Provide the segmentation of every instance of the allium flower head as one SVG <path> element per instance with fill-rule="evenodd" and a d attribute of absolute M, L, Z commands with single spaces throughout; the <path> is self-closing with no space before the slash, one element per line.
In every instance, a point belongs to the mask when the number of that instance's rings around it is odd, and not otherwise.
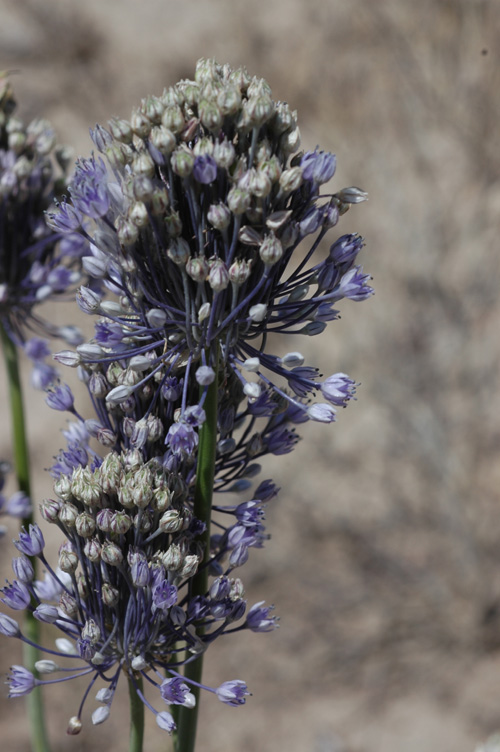
<path fill-rule="evenodd" d="M 72 327 L 56 327 L 39 315 L 39 305 L 49 298 L 61 298 L 83 281 L 79 270 L 82 247 L 76 247 L 70 234 L 65 237 L 47 226 L 45 212 L 53 208 L 54 200 L 63 192 L 66 182 L 66 172 L 70 157 L 67 149 L 56 146 L 55 134 L 49 122 L 42 119 L 35 119 L 26 126 L 15 114 L 16 103 L 6 73 L 1 73 L 0 79 L 0 321 L 8 335 L 16 345 L 24 345 L 30 330 L 47 335 L 60 337 L 72 344 L 78 344 L 80 334 Z M 34 377 L 34 384 L 43 388 L 49 383 L 49 370 L 43 368 L 43 356 L 39 352 L 35 359 L 33 348 L 29 356 L 38 364 L 38 371 Z"/>
<path fill-rule="evenodd" d="M 367 196 L 354 187 L 335 193 L 320 193 L 321 186 L 335 175 L 336 156 L 319 150 L 297 154 L 300 142 L 296 113 L 284 102 L 274 102 L 267 82 L 249 76 L 245 70 L 221 66 L 212 60 L 199 60 L 193 80 L 183 80 L 156 97 L 144 99 L 129 121 L 111 119 L 108 130 L 98 125 L 91 134 L 100 155 L 79 162 L 69 189 L 70 202 L 52 217 L 52 224 L 62 232 L 79 233 L 89 245 L 91 256 L 84 263 L 87 272 L 120 298 L 118 303 L 96 301 L 87 288 L 80 291 L 83 311 L 100 316 L 94 341 L 77 349 L 78 353 L 60 353 L 59 360 L 105 374 L 114 362 L 128 363 L 128 371 L 106 396 L 113 406 L 126 402 L 154 378 L 154 399 L 181 373 L 186 383 L 194 370 L 201 385 L 209 383 L 215 368 L 235 375 L 243 390 L 243 397 L 253 402 L 267 389 L 277 392 L 313 420 L 333 420 L 335 413 L 329 405 L 308 412 L 305 402 L 320 388 L 315 368 L 305 372 L 289 366 L 282 357 L 263 352 L 270 333 L 317 335 L 338 315 L 333 306 L 344 297 L 362 301 L 372 294 L 369 278 L 354 261 L 364 242 L 354 234 L 334 243 L 327 259 L 317 259 L 319 244 L 351 204 Z"/>
<path fill-rule="evenodd" d="M 45 559 L 43 535 L 37 525 L 21 532 L 15 546 L 23 556 L 37 556 L 48 571 L 44 581 L 34 581 L 22 557 L 15 558 L 12 565 L 18 579 L 2 587 L 2 602 L 16 610 L 29 609 L 39 621 L 54 624 L 62 633 L 49 657 L 70 660 L 75 669 L 69 672 L 53 660 L 37 663 L 39 673 L 61 674 L 59 681 L 87 675 L 99 690 L 96 699 L 109 709 L 92 713 L 93 724 L 106 721 L 119 678 L 125 672 L 134 683 L 142 675 L 156 692 L 156 701 L 193 707 L 195 702 L 190 681 L 176 672 L 185 662 L 184 654 L 192 659 L 204 651 L 211 642 L 225 633 L 245 629 L 267 631 L 275 626 L 262 604 L 252 607 L 247 620 L 242 581 L 231 577 L 230 553 L 236 545 L 251 548 L 262 534 L 262 512 L 260 500 L 248 501 L 245 508 L 227 509 L 235 522 L 213 541 L 210 567 L 215 577 L 205 596 L 190 596 L 190 582 L 198 570 L 203 554 L 197 539 L 201 524 L 193 516 L 193 486 L 175 472 L 167 472 L 158 460 L 144 463 L 139 452 L 110 453 L 93 469 L 80 467 L 57 479 L 54 489 L 58 497 L 41 503 L 41 517 L 63 529 L 66 538 L 59 550 L 58 569 L 53 569 Z M 9 678 L 11 697 L 29 693 L 35 685 L 45 683 L 21 667 L 15 665 Z M 247 686 L 239 680 L 214 688 L 197 685 L 213 693 L 230 705 L 243 704 Z M 171 732 L 176 726 L 168 711 L 155 709 L 137 687 L 138 694 L 155 714 L 158 725 Z M 0 634 L 25 639 L 16 620 L 0 613 Z M 72 724 L 72 733 L 81 728 L 81 724 Z M 195 631 L 201 624 L 204 629 L 201 636 Z M 75 718 L 80 721 L 82 707 Z"/>

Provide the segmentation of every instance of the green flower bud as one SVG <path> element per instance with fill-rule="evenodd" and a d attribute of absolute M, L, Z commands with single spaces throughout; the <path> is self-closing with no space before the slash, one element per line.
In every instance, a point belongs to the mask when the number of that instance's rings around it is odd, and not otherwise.
<path fill-rule="evenodd" d="M 173 132 L 164 126 L 156 126 L 151 130 L 150 140 L 154 147 L 158 149 L 160 153 L 166 156 L 172 153 L 176 146 L 177 142 L 176 138 Z"/>
<path fill-rule="evenodd" d="M 54 483 L 54 490 L 58 497 L 64 501 L 70 500 L 71 496 L 71 483 L 69 478 L 65 475 L 61 475 Z"/>
<path fill-rule="evenodd" d="M 141 103 L 141 110 L 151 123 L 155 125 L 161 122 L 165 106 L 161 99 L 155 96 L 150 96 L 146 99 L 143 99 Z"/>
<path fill-rule="evenodd" d="M 149 222 L 149 218 L 147 209 L 145 205 L 142 201 L 137 201 L 129 207 L 128 214 L 128 218 L 138 229 L 145 227 Z"/>
<path fill-rule="evenodd" d="M 44 499 L 39 505 L 39 509 L 42 517 L 45 521 L 49 523 L 53 523 L 57 520 L 59 515 L 59 511 L 61 507 L 61 503 L 58 501 L 50 499 Z"/>
<path fill-rule="evenodd" d="M 78 515 L 75 522 L 76 532 L 82 537 L 87 538 L 93 535 L 96 526 L 94 518 L 88 513 L 85 512 Z"/>
<path fill-rule="evenodd" d="M 88 639 L 93 646 L 100 641 L 101 637 L 101 631 L 99 627 L 96 622 L 92 619 L 88 619 L 85 624 L 82 630 L 81 635 L 83 639 Z"/>
<path fill-rule="evenodd" d="M 190 250 L 188 242 L 183 237 L 173 238 L 172 245 L 168 248 L 167 253 L 168 257 L 178 266 L 185 266 L 190 258 Z"/>
<path fill-rule="evenodd" d="M 180 145 L 173 153 L 171 157 L 171 165 L 174 172 L 182 178 L 188 177 L 192 173 L 195 158 L 193 152 L 188 147 L 183 144 Z"/>
<path fill-rule="evenodd" d="M 224 230 L 229 226 L 231 219 L 231 212 L 227 206 L 220 201 L 218 205 L 212 204 L 207 213 L 207 219 L 213 226 L 216 230 Z"/>
<path fill-rule="evenodd" d="M 219 292 L 225 289 L 229 283 L 229 276 L 225 263 L 220 259 L 210 259 L 210 270 L 208 280 L 210 286 L 215 292 Z"/>
<path fill-rule="evenodd" d="M 151 122 L 147 116 L 139 109 L 134 109 L 131 116 L 130 125 L 133 132 L 135 134 L 140 138 L 145 139 L 149 136 L 152 126 Z"/>
<path fill-rule="evenodd" d="M 243 259 L 238 259 L 240 260 L 235 260 L 228 270 L 229 278 L 232 284 L 239 286 L 248 280 L 251 272 L 251 262 Z"/>
<path fill-rule="evenodd" d="M 260 257 L 266 266 L 272 266 L 279 261 L 283 254 L 283 248 L 279 239 L 271 232 L 264 240 L 259 250 Z"/>
<path fill-rule="evenodd" d="M 175 134 L 180 133 L 183 129 L 185 124 L 185 120 L 181 109 L 179 105 L 170 105 L 166 107 L 162 117 L 162 123 L 164 126 Z"/>
<path fill-rule="evenodd" d="M 118 545 L 109 541 L 105 541 L 102 547 L 101 555 L 102 561 L 111 566 L 118 566 L 122 563 L 123 559 L 123 554 L 121 550 Z"/>
<path fill-rule="evenodd" d="M 205 128 L 211 131 L 219 130 L 222 124 L 223 118 L 221 110 L 215 101 L 206 99 L 202 99 L 199 104 L 198 110 L 201 121 Z"/>
<path fill-rule="evenodd" d="M 76 571 L 79 562 L 77 554 L 71 551 L 64 549 L 59 552 L 58 566 L 61 570 L 66 573 L 72 574 Z"/>
<path fill-rule="evenodd" d="M 218 167 L 224 169 L 228 169 L 233 164 L 235 157 L 235 149 L 232 143 L 230 143 L 226 138 L 221 142 L 217 141 L 215 142 L 212 155 Z"/>
<path fill-rule="evenodd" d="M 250 206 L 251 201 L 251 197 L 249 192 L 237 186 L 233 186 L 230 190 L 227 196 L 227 203 L 230 210 L 234 215 L 244 214 Z"/>
<path fill-rule="evenodd" d="M 119 141 L 126 144 L 131 144 L 133 137 L 133 131 L 129 122 L 123 119 L 113 118 L 107 122 L 108 123 L 112 136 Z"/>
<path fill-rule="evenodd" d="M 302 183 L 302 171 L 300 167 L 296 166 L 283 171 L 280 177 L 279 182 L 280 187 L 284 193 L 289 193 L 298 189 Z"/>
<path fill-rule="evenodd" d="M 198 256 L 196 257 L 189 258 L 186 265 L 186 271 L 190 278 L 199 283 L 201 283 L 206 280 L 209 270 L 208 262 L 204 256 Z"/>
<path fill-rule="evenodd" d="M 76 521 L 78 515 L 78 511 L 77 507 L 73 504 L 69 502 L 65 502 L 65 503 L 61 505 L 58 516 L 60 521 L 66 528 L 71 529 L 75 527 Z"/>
<path fill-rule="evenodd" d="M 103 601 L 106 606 L 111 607 L 115 606 L 119 600 L 119 591 L 108 583 L 104 583 L 101 590 L 101 596 Z"/>
<path fill-rule="evenodd" d="M 162 516 L 159 521 L 158 526 L 160 530 L 164 533 L 169 533 L 169 534 L 177 532 L 181 530 L 183 526 L 183 520 L 178 511 L 174 509 L 168 509 Z"/>
<path fill-rule="evenodd" d="M 85 543 L 84 548 L 84 552 L 86 557 L 93 563 L 98 563 L 101 558 L 101 544 L 97 538 L 89 538 Z"/>
<path fill-rule="evenodd" d="M 63 611 L 66 616 L 71 617 L 75 616 L 78 612 L 78 605 L 76 599 L 70 595 L 65 591 L 63 591 L 60 597 L 59 602 L 59 608 Z"/>
<path fill-rule="evenodd" d="M 135 175 L 145 176 L 151 178 L 155 175 L 155 164 L 153 160 L 149 154 L 145 151 L 139 153 L 134 159 L 132 165 L 132 169 Z"/>

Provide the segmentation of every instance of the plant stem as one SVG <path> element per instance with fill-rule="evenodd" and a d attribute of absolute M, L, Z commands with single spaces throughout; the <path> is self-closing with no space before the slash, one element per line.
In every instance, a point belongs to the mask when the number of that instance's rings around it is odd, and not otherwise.
<path fill-rule="evenodd" d="M 29 456 L 26 434 L 22 389 L 19 371 L 17 348 L 10 339 L 2 324 L 0 322 L 0 335 L 7 375 L 9 399 L 11 414 L 14 466 L 19 490 L 23 492 L 31 499 Z M 41 689 L 37 687 L 26 697 L 30 726 L 32 750 L 36 752 L 50 752 L 50 747 L 47 736 Z M 25 635 L 33 642 L 40 643 L 40 624 L 28 610 L 24 618 Z M 36 648 L 25 643 L 23 649 L 24 661 L 27 668 L 36 674 L 34 666 L 40 655 Z M 21 525 L 28 527 L 33 521 L 33 513 L 21 520 Z M 31 561 L 36 576 L 37 559 L 32 556 Z"/>
<path fill-rule="evenodd" d="M 129 752 L 142 752 L 144 733 L 144 705 L 136 690 L 138 689 L 142 692 L 142 679 L 140 678 L 133 682 L 129 677 L 130 720 Z"/>
<path fill-rule="evenodd" d="M 208 563 L 210 556 L 210 528 L 217 435 L 217 415 L 218 381 L 217 376 L 209 387 L 204 405 L 206 419 L 200 430 L 199 438 L 198 459 L 194 504 L 194 516 L 206 524 L 206 529 L 199 539 L 204 547 L 204 559 L 197 573 L 191 581 L 190 597 L 206 595 L 208 583 Z M 180 705 L 178 711 L 177 730 L 174 740 L 174 752 L 194 752 L 195 744 L 200 694 L 199 688 L 189 686 L 196 698 L 196 706 L 190 709 Z M 184 676 L 196 682 L 201 683 L 203 663 L 203 654 L 193 661 L 185 665 Z M 203 635 L 204 627 L 198 626 L 197 635 Z M 218 362 L 213 367 L 217 375 L 218 369 Z"/>

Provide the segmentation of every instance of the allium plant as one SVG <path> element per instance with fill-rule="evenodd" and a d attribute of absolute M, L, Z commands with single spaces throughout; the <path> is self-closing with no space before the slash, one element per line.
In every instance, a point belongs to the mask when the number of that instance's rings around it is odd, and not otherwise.
<path fill-rule="evenodd" d="M 351 204 L 365 200 L 366 193 L 353 187 L 329 194 L 320 189 L 335 175 L 335 156 L 318 150 L 297 154 L 300 142 L 296 116 L 285 103 L 273 102 L 267 82 L 209 60 L 197 63 L 194 81 L 183 80 L 157 97 L 147 97 L 128 121 L 114 119 L 90 132 L 99 155 L 78 162 L 67 199 L 49 214 L 52 228 L 86 245 L 85 271 L 108 291 L 107 299 L 90 287 L 81 287 L 76 298 L 82 312 L 96 316 L 94 339 L 55 356 L 62 365 L 77 367 L 93 401 L 94 415 L 86 420 L 78 413 L 69 386 L 56 385 L 46 398 L 50 407 L 73 415 L 66 433 L 67 445 L 53 464 L 55 498 L 41 503 L 42 517 L 64 533 L 57 568 L 46 561 L 42 531 L 36 525 L 22 532 L 16 545 L 21 554 L 14 565 L 17 579 L 3 589 L 5 604 L 55 625 L 63 634 L 37 671 L 62 676 L 41 681 L 21 666 L 13 667 L 10 678 L 11 695 L 25 695 L 38 685 L 87 675 L 89 682 L 81 704 L 68 724 L 71 735 L 81 730 L 83 705 L 94 687 L 99 706 L 91 715 L 95 725 L 107 720 L 120 675 L 128 676 L 131 704 L 131 750 L 141 750 L 144 706 L 153 712 L 160 727 L 173 734 L 177 752 L 194 750 L 199 690 L 207 690 L 232 707 L 243 704 L 249 690 L 240 678 L 214 688 L 201 684 L 202 655 L 214 639 L 246 629 L 264 633 L 277 627 L 271 608 L 261 602 L 247 608 L 242 581 L 233 575 L 265 541 L 264 510 L 278 490 L 270 479 L 253 486 L 264 454 L 288 454 L 297 443 L 296 426 L 308 420 L 330 423 L 354 395 L 356 383 L 342 372 L 324 378 L 299 352 L 269 353 L 269 333 L 319 335 L 336 316 L 340 299 L 364 300 L 372 294 L 368 276 L 355 262 L 364 242 L 358 235 L 342 235 L 322 254 L 321 241 Z M 37 556 L 46 568 L 45 581 L 35 581 L 22 557 Z M 17 621 L 1 615 L 0 632 L 26 641 Z M 58 663 L 69 656 L 75 664 L 74 672 Z M 228 503 L 227 492 L 241 494 L 238 503 Z"/>
<path fill-rule="evenodd" d="M 28 450 L 26 441 L 22 394 L 18 363 L 18 350 L 22 349 L 32 362 L 32 385 L 43 390 L 56 379 L 57 371 L 46 359 L 50 352 L 47 338 L 58 337 L 74 345 L 83 340 L 74 326 L 56 326 L 39 313 L 41 306 L 49 300 L 69 299 L 84 279 L 81 275 L 81 256 L 86 250 L 77 234 L 72 237 L 53 230 L 47 225 L 45 212 L 63 192 L 67 183 L 68 150 L 56 145 L 55 134 L 49 122 L 38 118 L 25 126 L 15 113 L 16 103 L 7 74 L 3 71 L 0 75 L 0 338 L 6 366 L 12 422 L 14 464 L 19 488 L 18 494 L 3 507 L 3 511 L 15 510 L 26 526 L 33 522 L 28 500 L 30 493 Z M 33 732 L 33 748 L 42 751 L 48 749 L 42 727 L 43 715 L 37 692 L 29 699 L 30 715 L 36 728 Z M 25 628 L 34 639 L 38 634 L 39 625 L 28 614 Z M 26 651 L 26 660 L 32 665 L 36 655 L 29 647 Z"/>

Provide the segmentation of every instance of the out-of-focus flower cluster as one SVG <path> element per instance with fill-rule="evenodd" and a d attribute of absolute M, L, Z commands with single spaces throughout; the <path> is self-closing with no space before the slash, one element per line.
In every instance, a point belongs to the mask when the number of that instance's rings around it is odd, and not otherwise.
<path fill-rule="evenodd" d="M 32 509 L 31 502 L 28 496 L 22 491 L 17 491 L 8 498 L 4 497 L 3 490 L 5 485 L 6 477 L 9 473 L 11 469 L 8 462 L 0 460 L 0 515 L 6 515 L 14 518 L 21 519 L 25 518 L 31 513 Z M 8 531 L 3 525 L 0 525 L 0 538 Z"/>
<path fill-rule="evenodd" d="M 106 130 L 98 125 L 91 133 L 100 156 L 79 162 L 66 199 L 48 217 L 52 229 L 85 247 L 84 270 L 115 297 L 107 299 L 87 285 L 76 294 L 80 310 L 97 317 L 94 339 L 55 356 L 61 364 L 76 367 L 92 398 L 95 416 L 86 420 L 77 412 L 71 390 L 64 383 L 53 386 L 47 396 L 49 406 L 74 416 L 65 433 L 67 445 L 52 465 L 56 498 L 42 502 L 41 515 L 65 534 L 56 571 L 45 559 L 43 536 L 38 526 L 22 533 L 16 545 L 22 555 L 13 561 L 16 579 L 3 589 L 3 601 L 13 609 L 32 609 L 37 619 L 54 623 L 64 634 L 52 656 L 71 655 L 81 666 L 57 681 L 89 674 L 91 687 L 99 681 L 94 724 L 106 720 L 120 674 L 126 672 L 161 727 L 171 731 L 175 723 L 168 711 L 158 711 L 143 694 L 136 680 L 142 676 L 167 704 L 194 704 L 193 683 L 178 673 L 181 666 L 203 652 L 216 637 L 242 630 L 271 631 L 277 620 L 262 602 L 247 609 L 242 582 L 233 574 L 265 540 L 264 507 L 278 492 L 273 482 L 265 479 L 251 492 L 263 455 L 289 453 L 297 443 L 296 426 L 308 420 L 329 423 L 354 395 L 356 383 L 342 372 L 323 378 L 297 351 L 278 355 L 268 352 L 269 333 L 317 335 L 338 315 L 334 306 L 343 298 L 361 301 L 373 294 L 367 276 L 355 262 L 364 242 L 357 234 L 339 237 L 318 261 L 320 242 L 351 204 L 367 198 L 362 190 L 353 187 L 331 194 L 319 190 L 335 172 L 335 156 L 317 150 L 292 156 L 300 146 L 296 115 L 286 104 L 273 102 L 267 82 L 203 59 L 197 66 L 194 81 L 182 81 L 159 97 L 146 98 L 128 121 L 113 119 Z M 214 499 L 210 521 L 198 520 L 193 512 L 200 459 L 199 434 L 206 422 L 207 394 L 216 381 L 217 412 Z M 210 690 L 228 705 L 242 705 L 248 690 L 239 679 Z M 21 667 L 14 667 L 10 679 L 11 695 L 25 694 L 42 681 Z M 28 556 L 38 556 L 47 570 L 45 582 L 33 582 Z M 207 567 L 210 577 L 206 592 L 194 594 L 192 581 L 200 567 Z M 16 621 L 0 615 L 0 632 L 25 640 Z M 53 659 L 39 662 L 38 672 L 53 673 L 63 669 Z M 80 731 L 83 702 L 70 724 L 69 734 Z M 212 525 L 208 552 L 199 543 L 207 522 Z M 237 503 L 227 493 L 244 495 Z"/>
<path fill-rule="evenodd" d="M 53 207 L 54 199 L 61 196 L 67 184 L 67 168 L 72 156 L 67 148 L 57 146 L 55 133 L 49 122 L 43 119 L 35 119 L 26 126 L 15 114 L 16 104 L 7 73 L 0 73 L 0 321 L 7 334 L 16 345 L 24 346 L 32 333 L 62 338 L 72 345 L 81 342 L 81 335 L 74 326 L 55 326 L 39 314 L 39 305 L 49 299 L 68 299 L 68 293 L 76 290 L 77 284 L 83 281 L 80 273 L 82 253 L 86 251 L 79 236 L 63 236 L 48 227 L 45 220 L 45 211 Z M 27 353 L 35 365 L 33 380 L 36 387 L 45 388 L 55 376 L 55 369 L 43 361 L 48 351 L 43 355 L 37 337 Z"/>

